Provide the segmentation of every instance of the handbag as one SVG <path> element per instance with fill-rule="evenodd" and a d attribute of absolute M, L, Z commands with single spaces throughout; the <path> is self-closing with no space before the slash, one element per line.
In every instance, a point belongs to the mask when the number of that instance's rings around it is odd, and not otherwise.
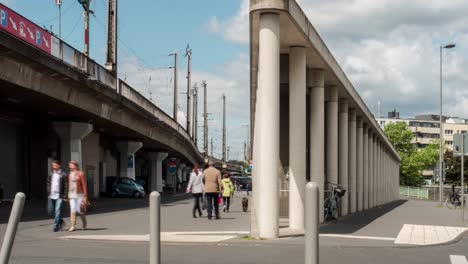
<path fill-rule="evenodd" d="M 205 194 L 203 194 L 201 201 L 202 199 L 202 210 L 206 210 L 207 208 L 207 199 Z"/>
<path fill-rule="evenodd" d="M 90 210 L 91 210 L 92 205 L 91 204 L 87 198 L 84 198 L 80 206 L 80 211 L 82 212 L 86 212 Z"/>

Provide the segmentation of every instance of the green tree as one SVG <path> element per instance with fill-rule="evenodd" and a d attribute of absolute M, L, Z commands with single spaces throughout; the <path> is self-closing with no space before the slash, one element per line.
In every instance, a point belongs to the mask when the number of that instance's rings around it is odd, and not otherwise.
<path fill-rule="evenodd" d="M 421 172 L 426 169 L 432 169 L 436 163 L 438 158 L 437 151 L 437 144 L 431 144 L 424 148 L 420 149 L 416 149 L 414 145 L 410 143 L 414 136 L 413 134 L 404 122 L 399 122 L 395 123 L 391 123 L 385 126 L 384 130 L 388 138 L 399 154 L 401 159 L 400 168 L 400 184 L 408 186 L 421 186 L 424 182 L 424 178 Z"/>
<path fill-rule="evenodd" d="M 397 122 L 395 123 L 390 123 L 385 126 L 384 131 L 390 141 L 394 147 L 398 152 L 401 156 L 402 154 L 411 155 L 415 151 L 415 147 L 411 144 L 411 140 L 415 137 L 413 134 L 406 124 L 407 123 L 401 122 Z"/>
<path fill-rule="evenodd" d="M 446 169 L 446 182 L 452 185 L 453 186 L 460 186 L 461 184 L 461 159 L 460 157 L 456 157 L 453 155 L 453 151 L 449 150 L 446 150 L 444 154 L 444 158 Z M 468 157 L 464 156 L 464 180 L 466 183 L 468 179 L 467 175 L 468 169 Z"/>

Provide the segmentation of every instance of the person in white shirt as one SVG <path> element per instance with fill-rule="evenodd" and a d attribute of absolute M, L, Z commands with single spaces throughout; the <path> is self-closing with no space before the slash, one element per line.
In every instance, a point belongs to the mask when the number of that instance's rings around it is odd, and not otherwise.
<path fill-rule="evenodd" d="M 198 164 L 194 164 L 194 166 L 192 172 L 191 171 L 189 182 L 187 186 L 187 193 L 192 193 L 194 198 L 194 204 L 192 214 L 193 212 L 193 218 L 197 218 L 196 214 L 197 210 L 200 218 L 202 216 L 201 205 L 200 207 L 200 202 L 202 198 L 204 189 L 203 177 L 203 173 L 200 171 L 199 166 Z"/>
<path fill-rule="evenodd" d="M 67 198 L 67 178 L 65 173 L 61 170 L 61 166 L 59 161 L 55 160 L 52 164 L 52 172 L 48 175 L 47 182 L 47 186 L 48 204 L 47 208 L 48 214 L 54 216 L 53 232 L 56 232 L 61 229 L 65 225 L 64 221 L 61 217 L 61 213 L 63 204 L 63 200 Z"/>

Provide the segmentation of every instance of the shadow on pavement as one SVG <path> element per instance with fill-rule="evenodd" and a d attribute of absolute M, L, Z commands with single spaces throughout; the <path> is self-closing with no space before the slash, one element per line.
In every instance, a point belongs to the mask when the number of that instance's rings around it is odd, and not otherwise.
<path fill-rule="evenodd" d="M 145 208 L 149 206 L 148 196 L 142 199 L 126 198 L 114 198 L 104 197 L 91 200 L 92 205 L 92 209 L 86 213 L 90 215 L 106 213 L 122 211 L 134 209 Z M 47 200 L 28 200 L 26 201 L 21 221 L 24 222 L 51 219 L 53 218 L 47 214 Z M 185 201 L 193 197 L 189 194 L 167 194 L 161 193 L 161 206 L 172 206 L 176 203 L 183 201 L 183 203 L 189 203 Z M 0 206 L 0 224 L 7 224 L 12 207 L 12 203 L 7 203 Z M 69 217 L 69 208 L 68 203 L 65 203 L 62 209 L 62 217 Z"/>
<path fill-rule="evenodd" d="M 323 226 L 319 228 L 320 233 L 328 234 L 348 234 L 353 233 L 366 226 L 387 213 L 402 205 L 408 201 L 406 200 L 398 200 L 383 206 L 370 209 L 350 215 L 338 219 L 338 222 L 334 223 L 330 222 Z"/>

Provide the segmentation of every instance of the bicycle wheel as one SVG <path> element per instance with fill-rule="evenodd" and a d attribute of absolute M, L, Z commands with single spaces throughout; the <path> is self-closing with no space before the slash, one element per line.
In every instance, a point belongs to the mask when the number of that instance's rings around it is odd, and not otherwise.
<path fill-rule="evenodd" d="M 331 203 L 329 198 L 328 197 L 325 199 L 324 208 L 324 218 L 325 220 L 329 220 L 331 216 Z"/>
<path fill-rule="evenodd" d="M 332 219 L 334 219 L 336 221 L 338 218 L 338 199 L 336 198 L 335 197 L 334 201 L 332 208 Z"/>
<path fill-rule="evenodd" d="M 450 209 L 454 209 L 455 207 L 455 206 L 452 202 L 450 197 L 448 197 L 445 202 L 446 207 Z"/>

